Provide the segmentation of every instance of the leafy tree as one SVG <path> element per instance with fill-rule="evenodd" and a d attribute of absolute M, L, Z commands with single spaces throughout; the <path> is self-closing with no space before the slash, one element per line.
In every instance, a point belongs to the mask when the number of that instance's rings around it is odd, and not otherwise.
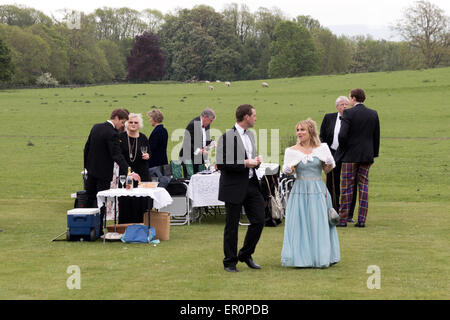
<path fill-rule="evenodd" d="M 155 80 L 161 79 L 166 74 L 165 65 L 165 57 L 160 47 L 160 39 L 154 34 L 145 32 L 142 36 L 136 36 L 136 41 L 130 53 L 130 57 L 127 57 L 128 73 L 128 79 L 144 81 Z"/>
<path fill-rule="evenodd" d="M 4 42 L 0 38 L 0 81 L 9 81 L 11 80 L 14 73 L 14 67 L 11 60 L 11 53 L 9 49 Z"/>
<path fill-rule="evenodd" d="M 164 16 L 160 11 L 153 9 L 146 9 L 141 12 L 141 20 L 145 26 L 145 31 L 157 34 L 161 28 L 161 27 L 164 22 Z"/>
<path fill-rule="evenodd" d="M 103 50 L 99 47 L 95 37 L 95 22 L 92 16 L 88 16 L 81 14 L 81 18 L 80 29 L 70 29 L 66 28 L 60 31 L 64 32 L 64 37 L 70 46 L 68 50 L 69 62 L 69 78 L 71 83 L 91 83 L 111 81 L 114 77 Z M 80 14 L 76 12 L 72 12 L 69 14 Z M 66 17 L 70 21 L 70 17 Z"/>
<path fill-rule="evenodd" d="M 283 21 L 275 28 L 275 40 L 272 44 L 271 48 L 272 52 L 272 57 L 269 64 L 269 71 L 270 77 L 292 77 L 312 74 L 317 69 L 317 54 L 312 37 L 309 31 L 305 28 L 292 21 Z"/>
<path fill-rule="evenodd" d="M 296 19 L 297 23 L 310 31 L 314 40 L 315 46 L 317 48 L 318 62 L 318 66 L 317 73 L 322 74 L 342 73 L 348 71 L 352 56 L 352 50 L 351 43 L 344 38 L 339 38 L 328 29 L 322 26 L 319 21 L 309 16 L 298 16 Z"/>
<path fill-rule="evenodd" d="M 115 80 L 121 80 L 125 79 L 127 75 L 126 64 L 126 59 L 121 53 L 119 46 L 114 42 L 110 40 L 100 40 L 97 44 L 103 51 L 110 68 L 113 74 Z"/>
<path fill-rule="evenodd" d="M 113 8 L 103 7 L 105 8 L 95 10 L 95 11 L 92 15 L 93 20 L 97 22 L 95 23 L 96 29 L 96 37 L 100 40 L 106 39 L 116 41 L 134 37 L 139 34 L 141 34 L 145 31 L 147 26 L 141 18 L 141 14 L 139 11 L 125 7 L 116 9 L 117 8 Z"/>
<path fill-rule="evenodd" d="M 213 8 L 206 6 L 198 6 L 190 10 L 186 9 L 180 10 L 174 15 L 167 16 L 159 34 L 163 41 L 162 46 L 167 53 L 167 68 L 172 79 L 182 81 L 194 78 L 200 80 L 207 79 L 214 80 L 223 76 L 227 76 L 228 72 L 216 74 L 214 70 L 229 70 L 229 66 L 226 66 L 227 62 L 238 53 L 237 39 L 229 23 L 225 21 L 222 14 L 215 12 Z M 227 57 L 226 61 L 222 60 L 225 54 Z"/>
<path fill-rule="evenodd" d="M 234 30 L 234 32 L 242 44 L 245 44 L 247 39 L 254 37 L 256 32 L 256 25 L 255 16 L 249 10 L 248 6 L 242 3 L 239 10 L 239 4 L 233 3 L 227 6 L 223 12 L 224 18 L 231 25 Z"/>
<path fill-rule="evenodd" d="M 316 30 L 324 29 L 318 20 L 315 19 L 308 15 L 307 16 L 303 15 L 296 17 L 296 21 L 298 24 L 303 26 L 311 32 L 312 32 Z"/>
<path fill-rule="evenodd" d="M 0 23 L 22 27 L 26 27 L 35 24 L 44 24 L 48 26 L 52 25 L 52 19 L 50 18 L 40 11 L 22 6 L 8 5 L 0 6 Z"/>
<path fill-rule="evenodd" d="M 407 8 L 403 14 L 403 18 L 399 20 L 395 28 L 401 35 L 408 42 L 414 47 L 419 49 L 423 58 L 423 66 L 431 68 L 437 66 L 444 60 L 448 63 L 450 42 L 450 20 L 443 10 L 430 2 L 421 0 L 416 2 L 414 6 Z"/>
<path fill-rule="evenodd" d="M 34 84 L 37 77 L 48 70 L 50 59 L 50 49 L 47 43 L 39 37 L 23 30 L 16 26 L 11 26 L 0 24 L 0 34 L 2 34 L 3 39 L 11 51 L 11 55 L 12 61 L 15 66 L 15 72 L 12 81 L 13 83 L 26 84 Z"/>
<path fill-rule="evenodd" d="M 50 49 L 50 55 L 49 59 L 51 62 L 48 67 L 48 72 L 61 83 L 69 83 L 69 56 L 68 52 L 70 47 L 69 43 L 63 34 L 66 27 L 63 25 L 57 25 L 47 26 L 43 24 L 35 24 L 25 29 L 35 35 L 38 36 L 48 44 Z"/>

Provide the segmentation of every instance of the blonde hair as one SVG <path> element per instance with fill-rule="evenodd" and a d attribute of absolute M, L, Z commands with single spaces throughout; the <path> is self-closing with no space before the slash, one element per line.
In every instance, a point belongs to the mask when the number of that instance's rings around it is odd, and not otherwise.
<path fill-rule="evenodd" d="M 128 121 L 132 118 L 137 118 L 139 125 L 139 130 L 140 130 L 144 127 L 143 123 L 142 114 L 130 113 L 128 116 L 128 120 L 125 124 L 125 130 L 128 130 Z"/>
<path fill-rule="evenodd" d="M 321 145 L 321 142 L 318 133 L 316 122 L 311 119 L 312 118 L 308 118 L 305 120 L 300 121 L 296 126 L 296 130 L 299 126 L 301 126 L 307 129 L 310 136 L 310 143 L 313 147 L 317 147 Z"/>
<path fill-rule="evenodd" d="M 147 111 L 147 115 L 150 119 L 150 117 L 157 123 L 162 123 L 162 122 L 164 118 L 163 113 L 158 109 L 154 109 L 156 110 L 152 110 L 148 112 Z"/>

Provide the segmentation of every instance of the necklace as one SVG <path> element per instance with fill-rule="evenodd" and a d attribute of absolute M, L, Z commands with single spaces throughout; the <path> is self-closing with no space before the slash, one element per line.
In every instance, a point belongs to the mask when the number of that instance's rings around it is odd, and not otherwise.
<path fill-rule="evenodd" d="M 129 154 L 130 161 L 133 163 L 136 160 L 137 152 L 138 138 L 133 138 L 133 144 L 130 143 L 130 137 L 127 133 L 128 142 Z M 133 145 L 134 147 L 134 158 L 133 155 Z"/>

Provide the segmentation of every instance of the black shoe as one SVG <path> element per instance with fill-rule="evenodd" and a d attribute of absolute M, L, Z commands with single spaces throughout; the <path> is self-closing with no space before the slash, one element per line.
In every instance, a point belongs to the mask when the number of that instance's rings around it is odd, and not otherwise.
<path fill-rule="evenodd" d="M 355 227 L 364 228 L 365 226 L 365 224 L 360 222 L 358 222 L 353 226 Z"/>
<path fill-rule="evenodd" d="M 227 266 L 229 267 L 224 267 L 224 270 L 228 272 L 239 272 L 239 270 L 235 267 L 237 266 Z"/>
<path fill-rule="evenodd" d="M 348 218 L 347 221 L 347 222 L 351 223 L 355 223 L 355 222 L 352 218 Z"/>
<path fill-rule="evenodd" d="M 338 227 L 347 227 L 347 224 L 345 223 L 339 223 L 335 226 Z"/>
<path fill-rule="evenodd" d="M 261 266 L 255 263 L 251 257 L 250 257 L 246 259 L 241 262 L 245 262 L 248 266 L 249 267 L 253 269 L 261 269 Z"/>

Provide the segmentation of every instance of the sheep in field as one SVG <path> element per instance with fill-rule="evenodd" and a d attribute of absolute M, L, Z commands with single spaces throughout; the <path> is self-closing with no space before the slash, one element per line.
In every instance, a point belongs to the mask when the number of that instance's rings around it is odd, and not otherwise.
<path fill-rule="evenodd" d="M 208 89 L 212 91 L 213 89 L 214 91 L 214 87 L 213 86 L 209 86 Z"/>
<path fill-rule="evenodd" d="M 266 82 L 264 82 L 260 85 L 262 85 L 262 87 L 269 87 L 269 84 Z"/>
<path fill-rule="evenodd" d="M 225 82 L 225 85 L 228 87 L 230 87 L 231 83 L 229 82 Z"/>

